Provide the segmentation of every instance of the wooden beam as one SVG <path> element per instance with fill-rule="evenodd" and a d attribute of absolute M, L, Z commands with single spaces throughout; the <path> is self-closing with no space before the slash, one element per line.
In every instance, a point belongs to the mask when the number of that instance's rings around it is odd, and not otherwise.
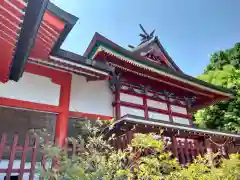
<path fill-rule="evenodd" d="M 36 36 L 42 20 L 44 14 L 48 4 L 49 0 L 28 0 L 28 4 L 26 10 L 25 16 L 21 30 L 20 36 L 17 45 L 15 53 L 13 57 L 12 64 L 10 71 L 10 74 L 9 79 L 11 80 L 18 81 L 22 75 L 24 70 L 24 67 L 27 61 L 32 47 L 35 41 Z"/>

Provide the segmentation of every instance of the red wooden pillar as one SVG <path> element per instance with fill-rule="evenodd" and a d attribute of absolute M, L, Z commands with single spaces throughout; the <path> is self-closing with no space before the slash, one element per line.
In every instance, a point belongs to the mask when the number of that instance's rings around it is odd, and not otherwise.
<path fill-rule="evenodd" d="M 59 101 L 59 105 L 61 109 L 61 111 L 58 115 L 57 122 L 56 120 L 55 135 L 55 142 L 58 146 L 63 147 L 66 139 L 67 137 L 68 122 L 69 112 L 70 94 L 71 92 L 71 74 L 66 74 L 66 76 L 64 77 L 58 77 L 60 78 L 64 78 L 64 83 L 61 84 L 60 96 Z"/>
<path fill-rule="evenodd" d="M 116 116 L 116 120 L 120 119 L 121 117 L 120 101 L 120 89 L 117 89 L 116 87 L 115 96 L 115 111 L 116 115 L 114 116 Z"/>
<path fill-rule="evenodd" d="M 147 91 L 145 90 L 146 93 L 144 94 L 143 98 L 144 112 L 144 117 L 147 121 L 149 117 L 148 116 L 148 111 L 147 98 Z"/>
<path fill-rule="evenodd" d="M 171 103 L 170 99 L 166 94 L 165 97 L 166 98 L 168 111 L 170 122 L 173 122 L 173 119 L 171 107 Z"/>

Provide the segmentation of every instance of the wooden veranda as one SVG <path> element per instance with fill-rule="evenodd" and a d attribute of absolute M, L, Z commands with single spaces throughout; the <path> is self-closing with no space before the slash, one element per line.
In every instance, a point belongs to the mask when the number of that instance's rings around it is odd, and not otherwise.
<path fill-rule="evenodd" d="M 117 149 L 125 149 L 134 137 L 134 133 L 147 133 L 154 132 L 159 135 L 160 129 L 163 130 L 162 135 L 155 138 L 162 138 L 166 143 L 166 150 L 170 151 L 179 161 L 180 163 L 184 165 L 192 162 L 194 158 L 199 155 L 204 156 L 209 150 L 214 153 L 218 153 L 222 156 L 227 158 L 229 154 L 236 153 L 240 152 L 240 135 L 232 133 L 225 133 L 217 131 L 200 129 L 187 126 L 179 126 L 171 124 L 165 122 L 159 123 L 154 123 L 154 121 L 150 121 L 143 120 L 142 122 L 139 118 L 132 116 L 127 116 L 116 122 L 112 128 L 107 130 L 109 135 L 115 134 L 115 137 L 112 141 L 112 145 Z"/>

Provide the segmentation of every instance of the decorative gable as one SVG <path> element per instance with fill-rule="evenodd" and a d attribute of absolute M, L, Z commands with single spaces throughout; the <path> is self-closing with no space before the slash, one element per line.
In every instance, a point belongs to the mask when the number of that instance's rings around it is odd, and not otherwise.
<path fill-rule="evenodd" d="M 132 48 L 132 53 L 135 54 L 145 57 L 146 60 L 155 62 L 155 63 L 159 65 L 164 66 L 171 69 L 175 71 L 181 72 L 180 68 L 177 66 L 165 50 L 161 44 L 156 35 L 154 38 L 154 34 L 155 30 L 153 30 L 149 35 L 142 26 L 140 23 L 140 27 L 142 31 L 142 33 L 140 33 L 141 41 L 141 43 L 136 47 L 129 45 L 130 48 Z"/>
<path fill-rule="evenodd" d="M 167 61 L 167 60 L 164 56 L 160 49 L 156 43 L 151 43 L 153 44 L 150 44 L 143 48 L 141 48 L 140 52 L 139 50 L 139 55 L 145 57 L 146 60 L 152 61 L 159 65 L 163 66 L 176 70 L 171 64 L 171 63 Z"/>

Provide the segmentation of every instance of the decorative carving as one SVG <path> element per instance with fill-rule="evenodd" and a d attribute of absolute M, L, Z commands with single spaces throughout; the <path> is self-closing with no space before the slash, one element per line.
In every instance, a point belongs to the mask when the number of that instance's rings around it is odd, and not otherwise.
<path fill-rule="evenodd" d="M 141 93 L 146 95 L 148 91 L 147 89 L 141 89 Z"/>
<path fill-rule="evenodd" d="M 165 96 L 169 99 L 169 98 L 173 98 L 174 97 L 174 93 L 169 92 L 164 90 L 164 92 L 163 92 Z"/>
<path fill-rule="evenodd" d="M 121 73 L 117 71 L 118 70 L 114 68 L 111 73 L 111 77 L 112 77 L 109 81 L 109 85 L 111 90 L 114 92 L 117 90 L 120 90 L 121 86 L 121 82 L 120 81 L 121 77 Z"/>
<path fill-rule="evenodd" d="M 184 99 L 188 107 L 191 107 L 194 103 L 196 101 L 196 97 L 195 96 L 191 97 L 190 98 L 188 97 L 184 97 Z"/>
<path fill-rule="evenodd" d="M 158 99 L 159 98 L 157 94 L 153 94 L 154 95 L 151 97 L 156 98 Z"/>
<path fill-rule="evenodd" d="M 177 96 L 173 93 L 169 92 L 165 90 L 161 91 L 154 91 L 150 86 L 146 86 L 142 84 L 137 85 L 133 85 L 126 82 L 122 82 L 124 87 L 120 88 L 126 90 L 133 92 L 137 94 L 145 94 L 151 97 L 162 100 L 167 100 L 174 103 L 178 103 L 184 105 L 188 105 L 186 106 L 191 107 L 194 103 L 196 101 L 196 97 L 195 96 L 191 97 L 179 97 Z M 137 88 L 134 88 L 135 87 Z"/>
<path fill-rule="evenodd" d="M 128 88 L 129 91 L 131 92 L 135 92 L 133 86 L 130 84 Z"/>
<path fill-rule="evenodd" d="M 160 56 L 158 54 L 160 53 L 158 52 L 159 50 L 156 46 L 152 45 L 151 45 L 148 50 L 142 52 L 139 54 L 147 59 L 152 60 L 159 63 L 159 64 L 163 63 L 160 61 L 162 61 Z"/>

